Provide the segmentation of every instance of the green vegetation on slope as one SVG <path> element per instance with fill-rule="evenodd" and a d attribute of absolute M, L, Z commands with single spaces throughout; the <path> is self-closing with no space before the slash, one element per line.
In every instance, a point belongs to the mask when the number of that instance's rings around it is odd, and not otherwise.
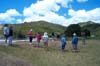
<path fill-rule="evenodd" d="M 15 24 L 13 25 L 14 29 L 14 37 L 16 38 L 20 37 L 25 38 L 27 35 L 28 32 L 32 27 L 34 35 L 38 32 L 41 32 L 43 35 L 44 32 L 48 32 L 50 36 L 51 32 L 57 32 L 64 33 L 67 28 L 67 27 L 62 26 L 60 25 L 47 22 L 43 21 L 37 21 L 35 22 L 28 22 L 30 23 L 26 22 L 22 24 Z M 82 23 L 79 23 L 79 25 L 80 25 L 82 29 L 87 29 L 92 33 L 90 34 L 96 36 L 93 38 L 99 38 L 100 40 L 100 24 L 99 23 L 95 23 L 90 21 Z M 2 30 L 0 30 L 0 35 L 2 35 Z"/>
<path fill-rule="evenodd" d="M 29 23 L 19 24 L 14 25 L 14 30 L 15 34 L 22 33 L 20 34 L 27 35 L 28 32 L 32 27 L 34 35 L 38 32 L 41 32 L 43 35 L 44 32 L 48 32 L 49 36 L 51 33 L 52 32 L 58 32 L 63 33 L 65 29 L 66 28 L 60 25 L 50 23 L 43 21 L 39 21 L 37 22 L 33 22 Z M 17 36 L 17 35 L 16 34 L 16 36 Z"/>
<path fill-rule="evenodd" d="M 90 34 L 96 36 L 93 38 L 99 38 L 100 40 L 100 23 L 96 23 L 89 21 L 90 22 L 80 23 L 79 24 L 83 29 L 87 29 L 92 33 Z"/>

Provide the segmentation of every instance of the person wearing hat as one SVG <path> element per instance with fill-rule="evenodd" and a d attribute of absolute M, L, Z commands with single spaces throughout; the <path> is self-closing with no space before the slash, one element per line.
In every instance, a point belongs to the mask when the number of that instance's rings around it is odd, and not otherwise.
<path fill-rule="evenodd" d="M 30 31 L 28 33 L 29 40 L 29 44 L 32 45 L 33 35 L 32 29 L 30 29 Z"/>
<path fill-rule="evenodd" d="M 61 40 L 62 48 L 61 48 L 62 50 L 63 52 L 67 43 L 66 40 L 65 35 L 62 35 Z"/>
<path fill-rule="evenodd" d="M 47 49 L 48 45 L 48 37 L 49 39 L 47 32 L 44 32 L 44 35 L 42 37 L 43 43 L 44 41 L 44 45 Z"/>
<path fill-rule="evenodd" d="M 78 38 L 76 34 L 77 33 L 74 33 L 72 39 L 72 45 L 74 50 L 76 51 L 77 49 L 78 42 Z"/>
<path fill-rule="evenodd" d="M 7 42 L 9 33 L 9 29 L 8 24 L 5 24 L 3 28 L 3 32 L 5 39 L 6 44 Z"/>

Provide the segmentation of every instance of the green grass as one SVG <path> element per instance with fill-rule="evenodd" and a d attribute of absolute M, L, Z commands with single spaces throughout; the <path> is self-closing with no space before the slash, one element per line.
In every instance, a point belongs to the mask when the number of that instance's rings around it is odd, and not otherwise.
<path fill-rule="evenodd" d="M 32 66 L 100 66 L 100 41 L 98 40 L 87 40 L 87 45 L 84 49 L 82 46 L 81 40 L 79 43 L 79 52 L 77 53 L 72 52 L 71 42 L 69 40 L 67 45 L 66 47 L 66 51 L 62 53 L 60 50 L 60 42 L 58 45 L 57 42 L 55 42 L 56 46 L 51 43 L 49 43 L 49 47 L 48 50 L 44 48 L 40 48 L 34 47 L 31 48 L 27 45 L 16 45 L 15 47 L 5 46 L 0 46 L 0 53 L 2 56 L 2 53 L 6 55 L 7 53 L 7 56 L 12 56 L 12 58 L 14 57 L 15 59 L 18 58 L 26 61 L 27 63 L 32 64 L 34 65 Z"/>

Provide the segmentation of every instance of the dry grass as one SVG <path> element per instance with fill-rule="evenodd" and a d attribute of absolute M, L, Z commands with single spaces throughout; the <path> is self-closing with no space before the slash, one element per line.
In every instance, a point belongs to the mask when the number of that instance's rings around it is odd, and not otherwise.
<path fill-rule="evenodd" d="M 27 64 L 33 64 L 33 66 L 100 66 L 100 49 L 99 51 L 100 47 L 100 41 L 98 40 L 87 40 L 87 45 L 84 49 L 82 46 L 82 44 L 80 40 L 79 42 L 79 46 L 78 44 L 79 50 L 79 52 L 77 53 L 73 53 L 72 51 L 71 42 L 69 41 L 68 40 L 67 45 L 65 51 L 66 52 L 61 52 L 60 48 L 61 46 L 60 42 L 57 41 L 53 42 L 49 42 L 49 47 L 48 49 L 42 48 L 44 47 L 42 42 L 41 44 L 41 47 L 40 48 L 36 47 L 36 42 L 34 42 L 34 47 L 30 47 L 28 44 L 28 42 L 24 42 L 14 43 L 17 44 L 13 47 L 9 46 L 0 46 L 0 54 L 3 53 L 8 54 L 6 55 L 7 57 L 12 56 L 12 58 L 19 58 L 19 61 L 23 61 L 22 63 L 27 62 Z M 10 58 L 11 61 L 8 64 L 12 62 L 12 60 L 16 60 L 15 61 L 17 60 L 13 59 Z M 4 55 L 0 55 L 1 57 Z M 9 66 L 13 66 L 15 65 L 11 65 Z M 19 64 L 21 62 L 18 62 L 18 63 Z M 24 66 L 26 65 L 21 65 Z"/>
<path fill-rule="evenodd" d="M 30 64 L 24 60 L 10 55 L 6 54 L 2 52 L 0 52 L 0 66 L 32 66 L 32 64 Z"/>

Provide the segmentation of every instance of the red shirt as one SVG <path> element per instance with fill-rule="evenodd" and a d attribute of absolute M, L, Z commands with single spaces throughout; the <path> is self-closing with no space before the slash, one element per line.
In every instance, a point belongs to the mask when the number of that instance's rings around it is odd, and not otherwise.
<path fill-rule="evenodd" d="M 39 41 L 41 38 L 41 34 L 37 34 L 36 37 Z"/>
<path fill-rule="evenodd" d="M 29 33 L 28 31 L 28 36 L 31 37 L 33 37 L 33 34 L 31 30 Z"/>

